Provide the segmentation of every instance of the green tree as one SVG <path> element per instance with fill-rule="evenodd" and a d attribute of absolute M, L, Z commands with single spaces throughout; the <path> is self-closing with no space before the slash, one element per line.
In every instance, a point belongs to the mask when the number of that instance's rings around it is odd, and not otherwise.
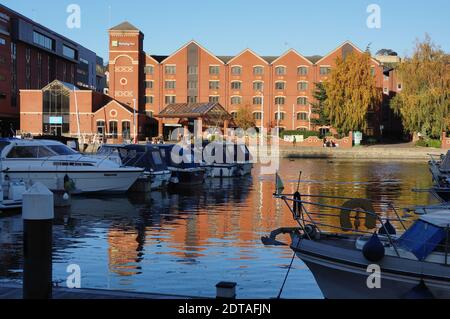
<path fill-rule="evenodd" d="M 243 106 L 245 107 L 240 107 L 237 112 L 236 116 L 234 120 L 237 126 L 245 130 L 256 126 L 253 116 L 253 115 L 250 110 L 250 106 Z"/>
<path fill-rule="evenodd" d="M 410 133 L 419 132 L 429 137 L 438 138 L 442 132 L 449 129 L 450 119 L 450 56 L 443 51 L 431 41 L 430 37 L 427 34 L 422 42 L 418 41 L 412 56 L 405 59 L 403 63 L 398 66 L 397 71 L 399 79 L 402 84 L 402 91 L 394 97 L 391 102 L 391 106 L 394 111 L 401 116 L 405 130 Z"/>
<path fill-rule="evenodd" d="M 332 126 L 336 128 L 340 134 L 348 134 L 350 131 L 363 130 L 367 129 L 367 114 L 369 109 L 374 109 L 380 105 L 382 100 L 382 93 L 376 86 L 376 80 L 371 71 L 371 57 L 369 52 L 361 53 L 352 52 L 345 59 L 337 58 L 335 67 L 331 72 L 329 80 L 325 84 L 327 98 L 324 111 L 329 117 Z"/>
<path fill-rule="evenodd" d="M 326 112 L 326 105 L 327 96 L 326 89 L 324 83 L 320 82 L 315 84 L 316 88 L 313 94 L 313 96 L 316 102 L 311 104 L 311 113 L 316 115 L 313 117 L 311 117 L 311 122 L 314 126 L 319 127 L 330 126 L 330 120 L 328 115 Z"/>

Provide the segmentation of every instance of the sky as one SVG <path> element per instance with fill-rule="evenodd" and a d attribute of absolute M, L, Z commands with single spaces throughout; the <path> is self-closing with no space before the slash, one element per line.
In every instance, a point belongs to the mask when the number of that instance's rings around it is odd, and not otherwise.
<path fill-rule="evenodd" d="M 195 40 L 215 55 L 235 55 L 248 47 L 261 55 L 280 55 L 292 47 L 305 56 L 326 54 L 338 47 L 343 41 L 349 40 L 362 49 L 369 47 L 373 53 L 382 48 L 392 49 L 402 56 L 411 54 L 416 40 L 424 38 L 425 33 L 429 34 L 434 42 L 442 47 L 446 52 L 450 52 L 450 0 L 440 0 L 415 1 L 407 0 L 280 0 L 276 1 L 260 0 L 174 0 L 167 1 L 137 0 L 2 0 L 2 4 L 67 37 L 94 51 L 106 61 L 108 60 L 108 44 L 107 29 L 124 21 L 128 21 L 140 29 L 145 35 L 144 46 L 146 53 L 158 55 L 169 55 L 191 40 Z M 66 22 L 69 15 L 66 8 L 71 4 L 78 4 L 81 10 L 81 28 L 69 28 Z M 373 12 L 366 12 L 370 4 L 377 4 L 380 10 L 380 28 L 369 28 L 366 21 Z"/>

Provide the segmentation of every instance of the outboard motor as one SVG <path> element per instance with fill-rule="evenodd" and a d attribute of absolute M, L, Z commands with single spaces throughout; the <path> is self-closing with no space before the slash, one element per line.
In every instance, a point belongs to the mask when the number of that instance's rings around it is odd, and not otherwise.
<path fill-rule="evenodd" d="M 371 238 L 364 246 L 362 251 L 365 258 L 371 262 L 378 262 L 384 258 L 385 254 L 385 249 L 376 232 Z"/>

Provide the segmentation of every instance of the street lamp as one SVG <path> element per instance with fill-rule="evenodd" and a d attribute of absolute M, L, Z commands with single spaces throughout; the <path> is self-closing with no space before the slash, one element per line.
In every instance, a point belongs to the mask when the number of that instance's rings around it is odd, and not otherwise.
<path fill-rule="evenodd" d="M 263 141 L 264 123 L 264 95 L 262 91 L 260 91 L 258 95 L 261 97 L 261 120 L 260 131 L 260 135 L 261 145 Z"/>
<path fill-rule="evenodd" d="M 134 105 L 133 110 L 133 114 L 134 130 L 133 128 L 134 134 L 134 144 L 137 144 L 137 122 L 136 103 L 136 99 L 133 99 L 133 105 Z"/>

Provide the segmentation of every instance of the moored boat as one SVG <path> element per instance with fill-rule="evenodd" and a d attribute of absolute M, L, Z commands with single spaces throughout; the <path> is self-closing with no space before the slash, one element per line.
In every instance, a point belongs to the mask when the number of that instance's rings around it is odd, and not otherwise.
<path fill-rule="evenodd" d="M 161 150 L 162 157 L 172 174 L 170 181 L 170 185 L 181 187 L 188 187 L 201 185 L 204 183 L 205 175 L 205 169 L 201 168 L 199 163 L 195 163 L 193 154 L 191 149 L 184 148 L 178 145 L 166 144 L 155 145 Z"/>
<path fill-rule="evenodd" d="M 433 177 L 434 185 L 431 190 L 434 194 L 444 202 L 450 202 L 450 151 L 448 151 L 446 155 L 441 155 L 438 161 L 434 156 L 430 155 L 431 159 L 429 163 L 430 171 Z"/>
<path fill-rule="evenodd" d="M 28 185 L 40 182 L 52 191 L 60 191 L 66 188 L 69 181 L 71 194 L 92 193 L 124 193 L 130 188 L 142 173 L 144 169 L 132 167 L 124 167 L 111 161 L 82 155 L 58 141 L 38 140 L 3 139 L 0 142 L 0 154 L 4 178 L 12 182 L 23 182 Z"/>
<path fill-rule="evenodd" d="M 295 253 L 310 269 L 325 297 L 329 299 L 398 299 L 415 297 L 422 298 L 450 298 L 450 260 L 449 256 L 450 218 L 450 207 L 443 205 L 437 210 L 436 206 L 429 214 L 422 215 L 408 228 L 404 219 L 400 218 L 394 206 L 390 203 L 340 197 L 308 196 L 297 193 L 293 195 L 276 194 L 276 198 L 283 200 L 291 211 L 299 227 L 278 229 L 269 236 L 262 239 L 265 244 L 283 244 L 276 240 L 277 235 L 284 233 L 290 234 L 291 240 L 290 247 Z M 397 216 L 394 218 L 383 217 L 376 213 L 374 207 L 381 207 L 386 211 L 384 216 Z M 334 203 L 339 200 L 345 200 L 341 206 Z M 340 227 L 331 221 L 336 218 Z M 324 204 L 328 198 L 333 204 Z"/>
<path fill-rule="evenodd" d="M 167 186 L 171 177 L 171 172 L 164 161 L 163 162 L 161 151 L 156 147 L 150 144 L 144 145 L 111 145 L 105 144 L 100 147 L 95 156 L 97 159 L 102 157 L 126 167 L 138 167 L 144 170 L 137 182 L 138 183 L 150 185 L 150 190 L 156 190 Z"/>

